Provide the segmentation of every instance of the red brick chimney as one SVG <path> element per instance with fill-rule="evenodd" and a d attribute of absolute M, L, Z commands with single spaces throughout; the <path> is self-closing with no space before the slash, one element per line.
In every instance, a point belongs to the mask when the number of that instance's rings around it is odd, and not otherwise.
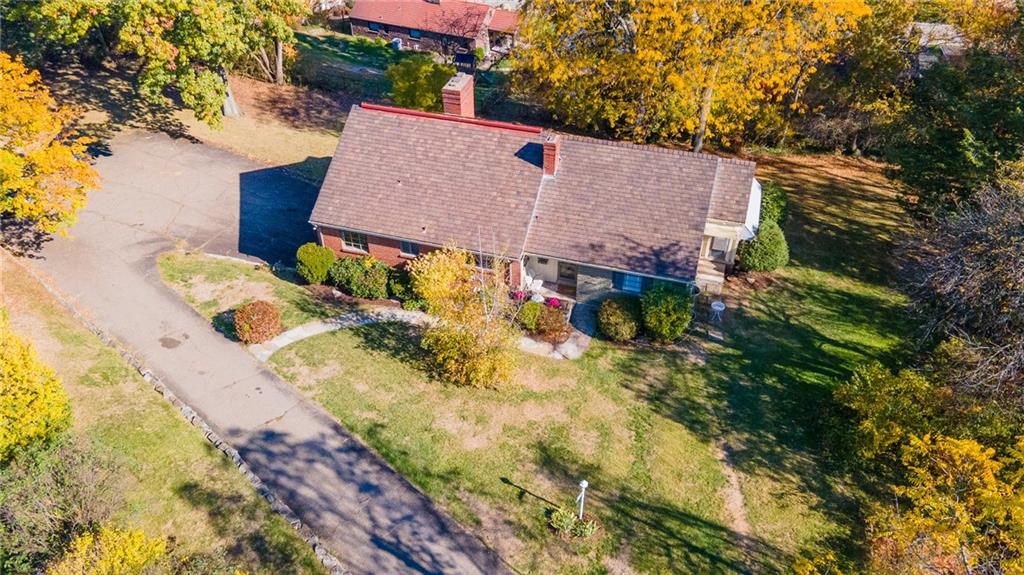
<path fill-rule="evenodd" d="M 471 118 L 475 117 L 474 94 L 474 76 L 463 73 L 458 73 L 449 80 L 442 90 L 443 109 L 445 114 Z"/>
<path fill-rule="evenodd" d="M 544 175 L 549 176 L 554 176 L 556 172 L 558 163 L 560 158 L 560 136 L 556 134 L 546 134 L 543 145 L 543 167 Z"/>

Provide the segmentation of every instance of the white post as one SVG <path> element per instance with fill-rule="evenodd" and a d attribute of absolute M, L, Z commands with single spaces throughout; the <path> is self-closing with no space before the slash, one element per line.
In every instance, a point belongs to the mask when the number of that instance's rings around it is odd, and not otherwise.
<path fill-rule="evenodd" d="M 578 515 L 579 521 L 583 519 L 584 512 L 585 496 L 585 492 L 588 486 L 588 482 L 585 480 L 581 480 L 579 484 L 581 489 L 580 493 L 577 498 L 577 500 L 579 503 L 579 511 Z"/>

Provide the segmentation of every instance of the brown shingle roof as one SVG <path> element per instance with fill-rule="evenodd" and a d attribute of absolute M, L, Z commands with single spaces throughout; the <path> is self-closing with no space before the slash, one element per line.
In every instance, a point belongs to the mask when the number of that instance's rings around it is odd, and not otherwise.
<path fill-rule="evenodd" d="M 350 18 L 413 29 L 417 29 L 466 38 L 476 38 L 485 30 L 493 12 L 492 7 L 485 4 L 455 0 L 449 0 L 435 3 L 424 0 L 356 0 L 350 13 Z"/>
<path fill-rule="evenodd" d="M 709 218 L 744 223 L 755 166 L 754 162 L 562 134 L 558 167 L 554 177 L 542 177 L 543 137 L 540 129 L 430 114 L 366 105 L 352 109 L 311 218 L 312 223 L 435 244 L 453 240 L 463 247 L 488 251 L 517 257 L 524 252 L 598 266 L 675 279 L 694 278 L 705 224 Z"/>
<path fill-rule="evenodd" d="M 521 131 L 447 119 L 407 114 L 353 106 L 311 216 L 312 223 L 440 245 L 451 240 L 474 251 L 482 240 L 484 251 L 520 257 L 542 176 L 542 148 L 540 130 Z"/>
<path fill-rule="evenodd" d="M 658 276 L 686 279 L 694 278 L 716 172 L 722 164 L 718 157 L 636 145 L 562 135 L 561 156 L 555 176 L 545 180 L 528 238 L 526 252 Z"/>

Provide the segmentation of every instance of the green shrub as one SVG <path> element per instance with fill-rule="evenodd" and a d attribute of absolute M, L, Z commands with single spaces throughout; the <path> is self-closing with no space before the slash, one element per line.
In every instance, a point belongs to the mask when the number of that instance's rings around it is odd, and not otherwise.
<path fill-rule="evenodd" d="M 682 337 L 691 322 L 693 311 L 693 298 L 689 288 L 672 284 L 662 283 L 656 285 L 641 297 L 642 316 L 644 329 L 650 336 L 659 341 L 666 342 L 674 341 Z"/>
<path fill-rule="evenodd" d="M 593 520 L 577 520 L 571 529 L 571 533 L 573 537 L 585 539 L 593 536 L 597 528 L 597 523 Z"/>
<path fill-rule="evenodd" d="M 391 268 L 382 262 L 371 256 L 361 256 L 357 258 L 345 257 L 338 260 L 331 267 L 329 273 L 331 283 L 343 291 L 355 297 L 366 299 L 386 299 L 388 295 L 389 276 L 391 275 Z"/>
<path fill-rule="evenodd" d="M 784 235 L 780 227 L 774 222 L 769 220 L 762 223 L 755 238 L 749 241 L 741 242 L 738 251 L 738 255 L 741 266 L 745 269 L 753 271 L 773 271 L 786 265 L 789 260 L 789 249 Z"/>
<path fill-rule="evenodd" d="M 783 227 L 788 216 L 788 196 L 785 190 L 775 182 L 767 181 L 762 185 L 762 199 L 760 219 L 761 223 L 771 221 Z"/>
<path fill-rule="evenodd" d="M 327 279 L 329 270 L 336 259 L 334 252 L 329 248 L 310 242 L 299 247 L 296 253 L 296 272 L 308 283 L 314 285 L 322 284 Z"/>
<path fill-rule="evenodd" d="M 280 314 L 275 305 L 266 301 L 259 300 L 242 305 L 235 310 L 234 319 L 235 332 L 239 340 L 246 344 L 254 344 L 264 342 L 279 334 L 281 330 Z"/>
<path fill-rule="evenodd" d="M 566 509 L 557 509 L 552 514 L 550 522 L 551 526 L 558 532 L 564 535 L 570 535 L 578 520 L 576 515 L 573 511 Z"/>
<path fill-rule="evenodd" d="M 543 340 L 553 344 L 558 344 L 567 340 L 571 333 L 571 327 L 568 322 L 567 316 L 563 310 L 559 308 L 546 305 L 542 305 L 536 324 L 536 328 L 532 332 Z"/>
<path fill-rule="evenodd" d="M 0 309 L 0 464 L 14 457 L 21 452 L 50 445 L 61 436 L 71 423 L 71 414 L 68 398 L 59 380 L 53 371 L 41 361 L 30 343 L 13 333 L 4 310 Z"/>
<path fill-rule="evenodd" d="M 526 301 L 520 308 L 517 314 L 517 320 L 524 329 L 531 333 L 536 331 L 539 318 L 544 307 L 542 303 L 531 301 Z"/>
<path fill-rule="evenodd" d="M 481 47 L 474 48 L 474 54 L 476 58 L 478 64 L 483 62 L 485 58 L 486 54 L 485 50 Z"/>
<path fill-rule="evenodd" d="M 412 310 L 422 310 L 425 306 L 425 302 L 416 295 L 412 287 L 411 278 L 408 270 L 394 268 L 389 271 L 388 286 L 388 292 L 390 297 L 398 301 L 402 304 L 403 309 Z"/>
<path fill-rule="evenodd" d="M 120 478 L 127 474 L 126 470 L 118 468 L 113 460 L 84 441 L 77 442 L 69 439 L 47 449 L 34 452 L 31 457 L 19 457 L 0 468 L 0 573 L 18 575 L 41 572 L 45 564 L 58 557 L 65 545 L 81 533 L 95 528 L 107 520 L 122 506 Z"/>
<path fill-rule="evenodd" d="M 599 332 L 610 339 L 616 341 L 626 341 L 635 338 L 639 331 L 641 320 L 641 311 L 640 302 L 637 297 L 629 295 L 621 295 L 605 299 L 601 304 L 597 314 Z"/>

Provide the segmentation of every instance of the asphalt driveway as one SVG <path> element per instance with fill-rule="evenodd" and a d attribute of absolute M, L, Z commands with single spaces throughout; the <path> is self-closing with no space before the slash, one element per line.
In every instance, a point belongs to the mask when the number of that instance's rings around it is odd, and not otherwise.
<path fill-rule="evenodd" d="M 148 133 L 121 134 L 111 144 L 111 154 L 98 160 L 104 190 L 95 193 L 68 238 L 58 238 L 46 244 L 33 264 L 86 315 L 142 358 L 143 362 L 240 452 L 259 477 L 283 499 L 353 573 L 505 573 L 509 569 L 482 542 L 467 533 L 319 408 L 263 367 L 250 354 L 211 329 L 210 325 L 160 282 L 155 257 L 179 244 L 213 253 L 289 263 L 297 246 L 313 237 L 306 221 L 317 190 L 288 176 L 283 169 L 264 168 L 242 158 L 202 145 Z"/>

